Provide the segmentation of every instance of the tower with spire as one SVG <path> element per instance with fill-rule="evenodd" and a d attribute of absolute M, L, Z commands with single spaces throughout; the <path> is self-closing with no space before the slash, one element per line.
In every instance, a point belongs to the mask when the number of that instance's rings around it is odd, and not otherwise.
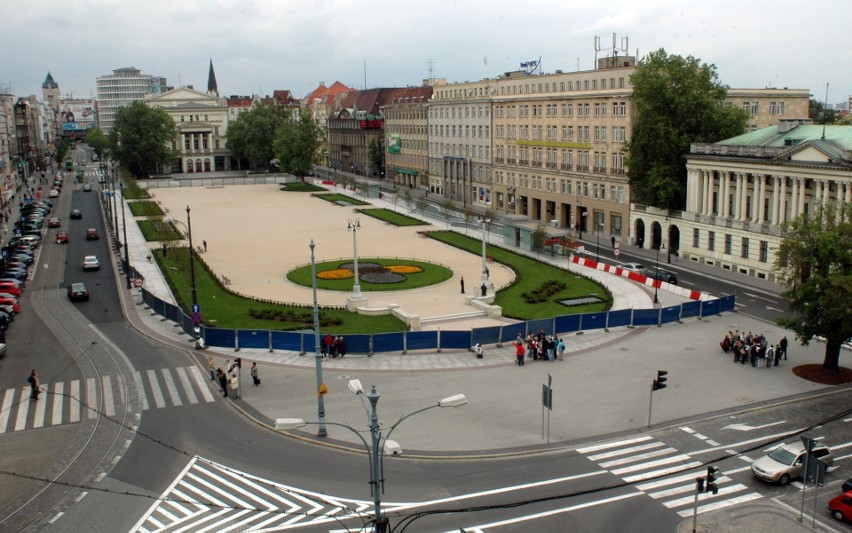
<path fill-rule="evenodd" d="M 209 67 L 207 91 L 208 94 L 218 97 L 219 96 L 216 78 L 211 57 Z"/>
<path fill-rule="evenodd" d="M 59 85 L 54 80 L 50 72 L 49 71 L 42 85 L 43 95 L 43 100 L 56 111 L 59 107 L 58 102 L 60 95 Z"/>

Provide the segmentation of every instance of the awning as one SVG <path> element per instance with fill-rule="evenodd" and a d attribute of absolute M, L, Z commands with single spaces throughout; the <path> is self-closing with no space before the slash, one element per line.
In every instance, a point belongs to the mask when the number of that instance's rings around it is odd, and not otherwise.
<path fill-rule="evenodd" d="M 394 168 L 394 172 L 413 176 L 418 176 L 419 172 L 418 171 L 401 168 Z"/>

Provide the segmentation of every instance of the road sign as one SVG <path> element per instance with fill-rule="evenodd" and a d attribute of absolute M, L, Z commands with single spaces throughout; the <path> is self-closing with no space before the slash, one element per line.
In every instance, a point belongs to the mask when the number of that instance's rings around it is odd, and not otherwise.
<path fill-rule="evenodd" d="M 199 325 L 202 321 L 202 315 L 199 313 L 192 313 L 191 319 L 193 324 L 195 325 Z"/>
<path fill-rule="evenodd" d="M 620 254 L 620 250 L 617 246 L 614 251 L 614 254 L 617 258 Z"/>
<path fill-rule="evenodd" d="M 328 390 L 325 384 L 323 384 L 325 383 L 321 384 L 318 392 L 318 396 L 323 396 L 327 394 L 328 394 Z"/>
<path fill-rule="evenodd" d="M 135 278 L 134 281 L 134 285 L 137 287 L 142 287 L 144 282 L 145 281 L 141 278 Z"/>
<path fill-rule="evenodd" d="M 191 308 L 191 312 L 194 313 L 200 313 L 201 311 L 201 309 L 200 304 L 193 304 Z"/>

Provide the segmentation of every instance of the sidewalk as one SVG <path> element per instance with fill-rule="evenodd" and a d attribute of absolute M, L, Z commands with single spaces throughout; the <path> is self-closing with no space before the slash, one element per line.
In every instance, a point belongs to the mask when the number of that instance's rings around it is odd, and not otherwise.
<path fill-rule="evenodd" d="M 512 345 L 486 347 L 485 359 L 478 360 L 468 351 L 428 353 L 353 355 L 323 362 L 323 381 L 330 393 L 323 398 L 327 420 L 366 428 L 363 405 L 346 390 L 348 379 L 359 378 L 366 389 L 374 383 L 386 399 L 379 403 L 379 412 L 385 427 L 404 414 L 436 403 L 439 399 L 459 393 L 466 394 L 469 404 L 461 408 L 419 415 L 416 422 L 408 422 L 395 435 L 408 453 L 488 455 L 549 447 L 542 431 L 541 387 L 553 377 L 554 403 L 550 419 L 550 446 L 562 446 L 598 436 L 646 430 L 651 382 L 660 368 L 669 371 L 669 388 L 654 393 L 652 425 L 656 426 L 687 417 L 760 405 L 764 402 L 830 388 L 801 380 L 790 371 L 794 364 L 822 363 L 823 345 L 815 343 L 808 347 L 790 346 L 791 360 L 772 370 L 732 364 L 732 358 L 722 353 L 717 343 L 728 330 L 753 331 L 775 341 L 790 333 L 776 326 L 734 313 L 724 315 L 649 328 L 600 330 L 565 336 L 568 348 L 564 362 L 534 362 L 517 368 Z M 195 353 L 206 374 L 206 357 L 212 355 L 217 368 L 239 356 L 243 362 L 242 397 L 233 403 L 262 424 L 271 425 L 279 416 L 317 420 L 316 357 L 295 352 L 244 349 L 238 352 L 215 348 Z M 193 340 L 170 322 L 146 309 L 135 295 L 125 305 L 129 320 L 142 332 L 177 347 L 192 349 Z M 615 297 L 615 308 L 652 308 L 653 291 L 628 280 L 600 271 L 569 265 L 606 284 Z M 155 263 L 147 261 L 148 246 L 136 224 L 128 223 L 127 234 L 132 264 L 145 276 L 145 288 L 163 298 L 169 290 Z M 358 443 L 355 436 L 338 428 L 330 428 L 327 442 Z M 254 388 L 247 372 L 252 361 L 257 360 L 263 385 Z M 679 303 L 681 297 L 660 291 L 663 306 Z M 296 434 L 312 435 L 310 429 Z M 128 209 L 126 219 L 133 221 Z"/>

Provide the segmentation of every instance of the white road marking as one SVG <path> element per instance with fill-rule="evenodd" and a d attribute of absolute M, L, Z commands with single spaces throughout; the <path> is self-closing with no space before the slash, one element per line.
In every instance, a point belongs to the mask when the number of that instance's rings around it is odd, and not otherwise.
<path fill-rule="evenodd" d="M 214 401 L 214 397 L 206 383 L 205 377 L 201 373 L 201 372 L 196 366 L 190 367 L 190 373 L 198 386 L 199 390 L 200 390 L 205 401 L 209 403 Z"/>
<path fill-rule="evenodd" d="M 111 418 L 115 416 L 115 406 L 111 378 L 108 374 L 102 377 L 102 382 L 104 397 L 104 411 L 105 415 Z"/>
<path fill-rule="evenodd" d="M 738 497 L 716 502 L 698 507 L 698 512 L 699 514 L 720 509 L 734 505 L 751 501 L 762 498 L 762 496 L 758 493 L 749 493 L 749 494 Z M 693 509 L 679 511 L 678 514 L 682 517 L 688 517 L 693 516 Z"/>
<path fill-rule="evenodd" d="M 608 469 L 612 467 L 631 463 L 654 457 L 658 457 L 673 453 L 677 453 L 677 449 L 669 448 L 662 449 L 635 455 L 628 457 L 610 461 L 598 463 L 600 466 Z"/>
<path fill-rule="evenodd" d="M 40 428 L 44 426 L 45 417 L 46 411 L 46 404 L 49 400 L 48 401 L 48 396 L 46 393 L 41 395 L 41 400 L 36 402 L 35 407 L 33 424 L 33 428 Z M 49 390 L 49 384 L 42 385 L 42 392 Z"/>
<path fill-rule="evenodd" d="M 612 473 L 620 476 L 621 474 L 633 472 L 644 469 L 669 464 L 680 461 L 686 461 L 692 458 L 688 455 L 684 454 L 678 454 L 654 461 L 650 461 L 645 463 L 628 467 L 612 470 Z"/>
<path fill-rule="evenodd" d="M 62 423 L 62 406 L 64 398 L 64 382 L 56 382 L 54 386 L 53 407 L 51 421 L 51 425 L 58 425 Z"/>
<path fill-rule="evenodd" d="M 80 380 L 72 380 L 70 386 L 69 423 L 76 423 L 80 421 L 80 412 L 82 400 L 80 396 Z"/>
<path fill-rule="evenodd" d="M 746 424 L 733 424 L 726 426 L 721 429 L 729 429 L 741 431 L 751 431 L 756 429 L 760 429 L 777 425 L 786 423 L 786 421 L 783 420 L 757 426 L 750 426 Z"/>
<path fill-rule="evenodd" d="M 645 442 L 653 438 L 650 436 L 643 436 L 621 441 L 615 441 L 603 444 L 582 448 L 578 448 L 576 451 L 581 454 L 586 454 L 592 452 L 621 446 L 641 442 Z"/>
<path fill-rule="evenodd" d="M 19 431 L 25 428 L 29 409 L 30 400 L 26 396 L 28 389 L 23 387 L 18 407 L 14 431 Z"/>
<path fill-rule="evenodd" d="M 679 473 L 686 470 L 689 470 L 702 465 L 702 463 L 697 461 L 668 468 L 647 472 L 631 476 L 622 477 L 626 482 L 631 483 L 668 475 L 670 474 Z"/>
<path fill-rule="evenodd" d="M 157 408 L 161 408 L 165 407 L 165 400 L 160 387 L 155 370 L 147 370 L 147 374 L 149 382 L 151 386 L 154 399 L 154 403 Z"/>
<path fill-rule="evenodd" d="M 99 409 L 97 394 L 96 383 L 95 378 L 87 378 L 86 383 L 86 396 L 85 403 L 88 408 L 88 413 L 87 417 L 90 419 L 95 418 Z"/>
<path fill-rule="evenodd" d="M 149 406 L 146 392 L 145 392 L 141 377 L 141 373 L 138 371 L 134 371 L 134 376 L 135 380 L 142 402 L 142 410 L 148 410 Z"/>
<path fill-rule="evenodd" d="M 165 385 L 172 401 L 172 405 L 176 407 L 182 405 L 182 401 L 171 373 L 170 369 L 164 367 L 161 371 Z"/>
<path fill-rule="evenodd" d="M 587 458 L 593 461 L 597 461 L 631 453 L 656 448 L 666 445 L 658 440 L 653 443 L 625 448 L 610 452 L 587 456 Z"/>
<path fill-rule="evenodd" d="M 12 401 L 14 394 L 15 389 L 7 389 L 4 395 L 3 400 L 1 405 L 0 403 L 0 433 L 5 433 L 12 405 Z"/>

